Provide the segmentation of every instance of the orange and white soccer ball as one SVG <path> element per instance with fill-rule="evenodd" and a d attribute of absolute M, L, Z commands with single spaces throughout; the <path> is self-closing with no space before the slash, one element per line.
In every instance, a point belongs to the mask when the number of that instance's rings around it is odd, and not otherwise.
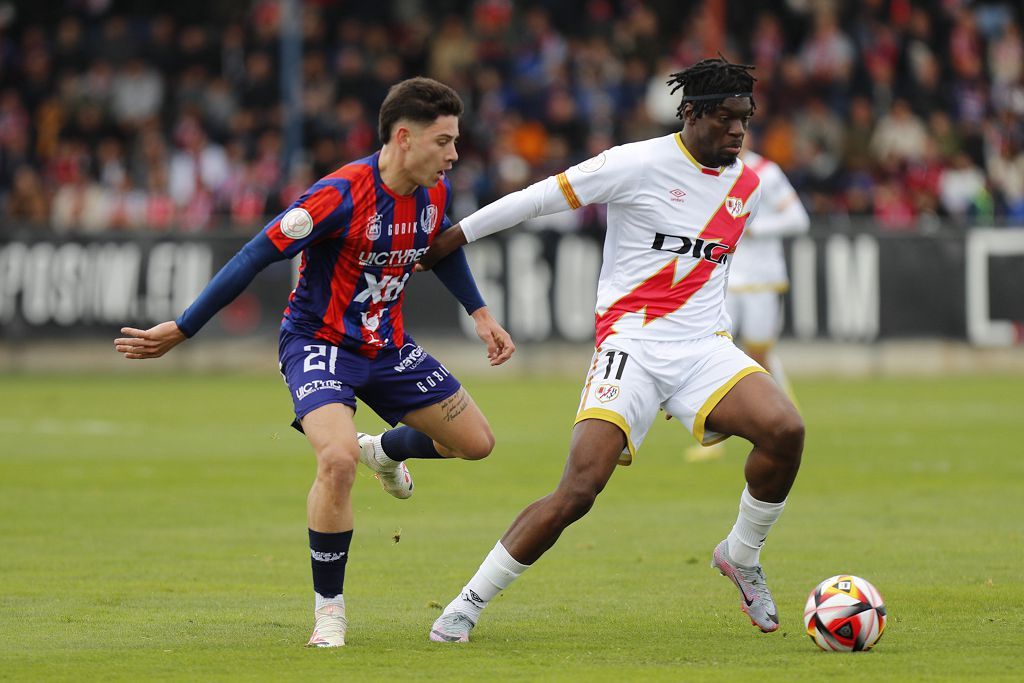
<path fill-rule="evenodd" d="M 809 594 L 804 613 L 804 621 L 808 635 L 822 650 L 846 652 L 867 651 L 875 645 L 885 629 L 887 612 L 882 596 L 872 584 L 864 579 L 850 575 L 837 575 L 823 581 Z"/>

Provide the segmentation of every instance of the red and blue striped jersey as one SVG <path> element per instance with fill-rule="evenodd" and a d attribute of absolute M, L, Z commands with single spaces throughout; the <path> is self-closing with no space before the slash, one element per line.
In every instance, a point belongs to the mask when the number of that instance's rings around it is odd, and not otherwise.
<path fill-rule="evenodd" d="M 446 215 L 452 193 L 449 181 L 444 176 L 431 188 L 418 187 L 410 196 L 396 195 L 381 180 L 378 165 L 379 152 L 346 165 L 314 184 L 306 193 L 265 227 L 263 233 L 284 258 L 302 254 L 298 282 L 290 295 L 281 326 L 298 334 L 321 339 L 373 359 L 382 348 L 404 345 L 405 332 L 402 314 L 403 291 L 414 266 L 438 233 L 451 225 Z"/>

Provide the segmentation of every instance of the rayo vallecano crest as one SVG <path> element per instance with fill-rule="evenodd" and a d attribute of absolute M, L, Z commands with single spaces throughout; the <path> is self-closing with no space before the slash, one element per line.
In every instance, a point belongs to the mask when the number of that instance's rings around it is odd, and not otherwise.
<path fill-rule="evenodd" d="M 735 218 L 742 214 L 744 206 L 743 198 L 732 196 L 728 196 L 725 200 L 725 208 L 730 215 Z"/>
<path fill-rule="evenodd" d="M 429 204 L 421 211 L 420 220 L 421 228 L 423 232 L 429 234 L 434 229 L 438 214 L 438 208 L 433 204 Z"/>
<path fill-rule="evenodd" d="M 615 400 L 620 394 L 620 390 L 617 385 L 609 384 L 603 384 L 596 388 L 595 395 L 600 402 L 604 403 Z"/>
<path fill-rule="evenodd" d="M 382 216 L 380 213 L 376 213 L 369 217 L 366 227 L 366 236 L 368 239 L 375 240 L 381 236 Z"/>

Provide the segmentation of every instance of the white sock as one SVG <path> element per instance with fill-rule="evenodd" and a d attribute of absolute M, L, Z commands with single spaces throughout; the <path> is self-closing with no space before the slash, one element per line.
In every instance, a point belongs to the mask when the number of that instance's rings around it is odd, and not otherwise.
<path fill-rule="evenodd" d="M 751 567 L 759 564 L 760 551 L 771 528 L 781 514 L 785 504 L 785 500 L 779 503 L 770 503 L 757 500 L 750 493 L 746 486 L 741 494 L 738 518 L 727 538 L 729 555 L 734 562 L 745 567 Z"/>
<path fill-rule="evenodd" d="M 373 448 L 373 457 L 380 469 L 385 470 L 393 469 L 399 466 L 399 461 L 396 461 L 387 456 L 382 445 L 382 439 L 383 433 L 372 436 L 370 440 Z"/>
<path fill-rule="evenodd" d="M 318 610 L 325 605 L 332 604 L 340 606 L 343 610 L 345 605 L 343 595 L 339 595 L 329 598 L 325 597 L 320 594 L 315 592 L 315 609 Z"/>
<path fill-rule="evenodd" d="M 446 613 L 454 611 L 466 614 L 475 624 L 485 606 L 496 596 L 524 572 L 530 565 L 521 564 L 513 558 L 499 541 L 485 559 L 476 573 L 459 594 L 445 609 Z"/>

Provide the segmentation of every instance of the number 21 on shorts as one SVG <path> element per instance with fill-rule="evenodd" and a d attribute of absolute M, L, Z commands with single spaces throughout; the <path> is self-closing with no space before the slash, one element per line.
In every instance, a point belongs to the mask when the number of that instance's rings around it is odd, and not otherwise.
<path fill-rule="evenodd" d="M 338 347 L 317 344 L 304 346 L 303 350 L 310 353 L 304 360 L 303 371 L 307 373 L 313 371 L 326 369 L 333 375 L 335 371 L 337 359 Z M 325 364 L 324 358 L 328 358 Z"/>

